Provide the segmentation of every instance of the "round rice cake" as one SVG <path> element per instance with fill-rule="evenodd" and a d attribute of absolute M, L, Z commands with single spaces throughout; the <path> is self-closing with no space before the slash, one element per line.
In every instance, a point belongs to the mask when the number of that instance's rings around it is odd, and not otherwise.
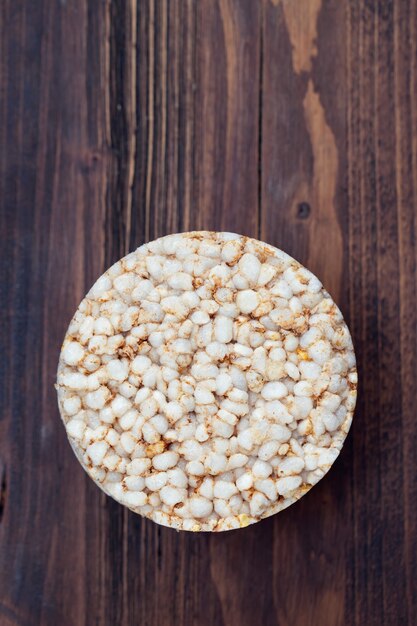
<path fill-rule="evenodd" d="M 339 309 L 314 275 L 287 254 L 263 242 L 230 233 L 200 231 L 166 236 L 144 245 L 115 264 L 100 277 L 82 301 L 69 326 L 60 355 L 57 382 L 59 407 L 70 443 L 86 472 L 107 494 L 139 514 L 171 528 L 193 531 L 221 531 L 243 527 L 276 513 L 295 502 L 323 477 L 337 457 L 350 427 L 356 400 L 357 374 L 351 336 Z"/>

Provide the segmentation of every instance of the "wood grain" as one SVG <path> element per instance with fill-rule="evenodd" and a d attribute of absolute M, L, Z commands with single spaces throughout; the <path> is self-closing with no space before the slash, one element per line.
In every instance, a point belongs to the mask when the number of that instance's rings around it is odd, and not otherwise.
<path fill-rule="evenodd" d="M 417 2 L 413 0 L 111 0 L 4 0 L 0 5 L 0 273 L 1 323 L 0 344 L 0 625 L 211 626 L 381 626 L 417 623 L 417 434 L 415 400 L 417 361 L 416 243 L 417 211 Z M 69 319 L 86 290 L 105 268 L 142 242 L 167 233 L 198 228 L 230 230 L 259 237 L 286 250 L 318 274 L 341 307 L 353 332 L 360 375 L 360 395 L 354 424 L 343 453 L 328 476 L 298 504 L 253 528 L 214 536 L 176 533 L 139 518 L 100 493 L 77 465 L 60 424 L 53 385 L 60 345 Z"/>

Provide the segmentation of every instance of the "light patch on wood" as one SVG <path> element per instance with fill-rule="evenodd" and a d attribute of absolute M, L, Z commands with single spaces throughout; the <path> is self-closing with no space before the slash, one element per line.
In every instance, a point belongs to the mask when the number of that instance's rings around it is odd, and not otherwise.
<path fill-rule="evenodd" d="M 310 184 L 309 198 L 313 207 L 314 217 L 311 222 L 310 240 L 308 266 L 317 274 L 333 297 L 337 299 L 339 295 L 342 272 L 343 243 L 341 230 L 336 209 L 334 202 L 338 176 L 338 153 L 334 135 L 325 118 L 325 113 L 318 94 L 314 89 L 313 82 L 310 78 L 303 103 L 305 120 L 310 138 L 313 154 L 313 179 Z"/>
<path fill-rule="evenodd" d="M 304 72 L 311 72 L 312 60 L 317 54 L 316 40 L 317 36 L 317 19 L 322 4 L 322 0 L 282 0 L 284 15 L 292 47 L 293 64 L 294 70 L 297 74 Z M 273 3 L 278 5 L 278 1 Z"/>
<path fill-rule="evenodd" d="M 332 295 L 337 298 L 339 294 L 342 271 L 343 243 L 341 230 L 335 205 L 335 197 L 338 175 L 338 152 L 334 135 L 326 120 L 325 113 L 319 95 L 315 90 L 313 80 L 310 76 L 303 102 L 304 116 L 313 154 L 313 180 L 305 180 L 301 183 L 294 199 L 296 203 L 306 200 L 311 204 L 313 213 L 309 225 L 309 248 L 308 267 L 318 275 Z M 318 16 L 322 6 L 322 0 L 278 0 L 282 5 L 284 17 L 292 48 L 293 69 L 296 74 L 311 74 L 312 62 L 318 52 L 316 44 Z"/>

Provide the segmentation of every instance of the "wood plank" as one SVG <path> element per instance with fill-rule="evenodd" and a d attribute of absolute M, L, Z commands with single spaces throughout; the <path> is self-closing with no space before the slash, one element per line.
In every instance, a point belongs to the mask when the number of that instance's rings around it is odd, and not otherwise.
<path fill-rule="evenodd" d="M 197 228 L 233 231 L 257 237 L 259 230 L 258 178 L 259 156 L 259 93 L 261 58 L 261 6 L 251 1 L 222 1 L 214 3 L 207 0 L 199 5 L 197 41 L 198 49 L 197 99 L 196 114 L 196 179 L 195 214 L 192 219 Z M 207 600 L 201 595 L 198 623 L 237 624 L 251 626 L 256 623 L 267 625 L 276 623 L 270 606 L 272 601 L 271 572 L 271 525 L 267 522 L 263 527 L 247 529 L 244 545 L 237 531 L 209 537 L 206 544 L 208 571 L 221 613 L 217 621 L 204 621 L 202 607 L 207 606 Z M 204 566 L 199 570 L 200 578 L 204 579 Z M 254 587 L 254 571 L 258 579 Z"/>
<path fill-rule="evenodd" d="M 417 614 L 417 486 L 415 478 L 417 472 L 415 451 L 417 442 L 415 399 L 417 360 L 416 356 L 417 334 L 416 313 L 417 307 L 415 286 L 417 278 L 416 268 L 417 202 L 417 9 L 416 3 L 410 2 L 394 6 L 394 52 L 395 120 L 396 142 L 395 148 L 398 227 L 400 341 L 401 396 L 398 400 L 402 422 L 403 447 L 402 476 L 404 495 L 403 519 L 399 523 L 404 529 L 404 562 L 405 590 L 407 605 L 407 619 L 411 623 Z"/>
<path fill-rule="evenodd" d="M 415 459 L 410 458 L 410 446 L 416 437 L 415 410 L 410 404 L 409 385 L 415 385 L 415 370 L 408 368 L 414 363 L 415 343 L 415 289 L 409 290 L 410 283 L 415 285 L 415 231 L 416 197 L 412 177 L 415 172 L 416 89 L 411 77 L 415 67 L 415 3 L 368 3 L 359 1 L 349 4 L 348 56 L 349 60 L 349 107 L 348 124 L 349 168 L 350 260 L 351 310 L 362 378 L 362 393 L 359 412 L 361 423 L 354 431 L 353 501 L 354 545 L 355 623 L 412 623 L 415 619 L 415 573 L 416 563 L 415 536 L 415 488 L 411 476 L 415 475 Z"/>
<path fill-rule="evenodd" d="M 254 3 L 228 0 L 216 2 L 148 3 L 138 7 L 138 25 L 137 130 L 140 138 L 134 169 L 132 228 L 132 247 L 144 240 L 180 230 L 202 229 L 235 230 L 257 235 L 258 133 L 259 11 Z M 247 564 L 247 554 L 255 553 L 256 536 L 247 537 L 248 553 L 240 550 L 238 537 L 221 538 L 177 533 L 128 514 L 127 525 L 128 542 L 126 566 L 129 594 L 126 623 L 191 624 L 221 624 L 236 620 L 243 625 L 253 623 L 259 613 L 255 604 L 234 607 L 235 600 L 253 576 Z M 161 604 L 160 597 L 170 600 Z M 236 565 L 230 573 L 230 562 Z M 150 580 L 154 591 L 149 593 Z"/>
<path fill-rule="evenodd" d="M 316 273 L 346 314 L 347 293 L 343 280 L 346 273 L 346 195 L 344 191 L 344 172 L 346 165 L 345 130 L 346 103 L 345 46 L 345 5 L 337 1 L 284 0 L 264 3 L 264 14 L 262 98 L 261 223 L 262 238 L 288 252 Z M 349 583 L 346 564 L 352 539 L 350 527 L 350 443 L 326 478 L 296 505 L 275 518 L 273 530 L 274 586 L 274 604 L 277 623 L 285 625 L 347 624 L 348 611 L 346 587 Z"/>
<path fill-rule="evenodd" d="M 100 558 L 99 538 L 89 528 L 100 514 L 98 493 L 85 487 L 89 482 L 77 465 L 58 420 L 54 384 L 58 352 L 66 326 L 78 302 L 94 278 L 103 270 L 104 218 L 107 166 L 105 92 L 106 87 L 105 6 L 97 6 L 95 12 L 88 12 L 86 3 L 81 0 L 70 3 L 46 3 L 2 2 L 2 37 L 1 76 L 3 112 L 1 124 L 1 189 L 2 277 L 6 282 L 2 311 L 5 328 L 3 358 L 6 363 L 4 403 L 1 426 L 1 459 L 4 470 L 3 479 L 0 567 L 1 589 L 0 622 L 22 624 L 85 624 L 87 607 L 99 616 L 100 611 L 92 592 L 87 602 L 86 589 L 96 586 L 95 567 L 88 570 L 88 563 L 96 563 Z"/>

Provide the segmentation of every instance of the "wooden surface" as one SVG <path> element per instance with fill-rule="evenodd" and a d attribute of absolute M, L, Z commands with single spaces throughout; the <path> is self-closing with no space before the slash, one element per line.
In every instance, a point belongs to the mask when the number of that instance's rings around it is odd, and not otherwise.
<path fill-rule="evenodd" d="M 416 295 L 417 163 L 417 1 L 405 0 L 2 0 L 0 7 L 0 207 L 1 260 L 0 583 L 0 625 L 101 626 L 376 626 L 417 624 L 417 299 Z M 354 424 L 342 454 L 329 475 L 294 507 L 251 528 L 213 536 L 174 532 L 140 519 L 103 495 L 86 476 L 72 454 L 61 425 L 53 386 L 60 344 L 71 316 L 88 287 L 112 262 L 145 241 L 170 232 L 202 228 L 230 230 L 257 237 L 286 250 L 318 274 L 342 308 L 354 336 L 360 375 L 360 395 Z"/>

